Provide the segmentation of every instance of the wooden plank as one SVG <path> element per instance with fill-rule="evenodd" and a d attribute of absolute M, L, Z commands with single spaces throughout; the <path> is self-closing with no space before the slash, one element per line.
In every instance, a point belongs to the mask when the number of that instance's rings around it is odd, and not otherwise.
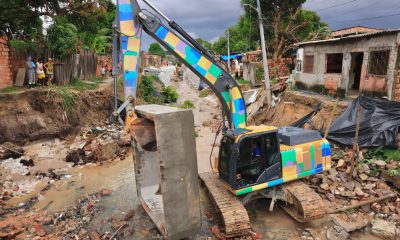
<path fill-rule="evenodd" d="M 16 78 L 15 83 L 14 85 L 20 87 L 24 86 L 25 79 L 26 69 L 24 68 L 18 68 L 18 70 Z"/>

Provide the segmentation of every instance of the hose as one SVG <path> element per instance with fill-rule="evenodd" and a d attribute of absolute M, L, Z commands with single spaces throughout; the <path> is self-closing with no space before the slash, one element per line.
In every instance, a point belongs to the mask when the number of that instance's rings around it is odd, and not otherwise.
<path fill-rule="evenodd" d="M 217 138 L 221 131 L 222 126 L 223 122 L 221 122 L 219 126 L 215 135 L 214 141 L 212 147 L 209 160 L 210 166 L 213 171 L 214 169 L 212 163 L 212 158 L 213 152 Z"/>

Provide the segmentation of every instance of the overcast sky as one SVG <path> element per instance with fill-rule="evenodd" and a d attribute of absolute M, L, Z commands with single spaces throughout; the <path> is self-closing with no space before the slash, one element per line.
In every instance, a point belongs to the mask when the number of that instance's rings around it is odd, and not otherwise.
<path fill-rule="evenodd" d="M 215 41 L 219 36 L 223 35 L 226 28 L 235 24 L 240 16 L 244 13 L 240 5 L 240 0 L 148 0 L 152 3 L 171 19 L 175 20 L 180 25 L 195 38 L 201 37 L 209 41 Z M 331 28 L 335 30 L 356 25 L 362 25 L 387 29 L 395 29 L 400 28 L 400 0 L 307 0 L 304 8 L 317 11 L 320 15 L 323 21 L 327 22 Z M 147 49 L 151 39 L 146 37 L 143 44 L 142 49 Z M 142 3 L 141 3 L 142 8 L 149 8 Z"/>

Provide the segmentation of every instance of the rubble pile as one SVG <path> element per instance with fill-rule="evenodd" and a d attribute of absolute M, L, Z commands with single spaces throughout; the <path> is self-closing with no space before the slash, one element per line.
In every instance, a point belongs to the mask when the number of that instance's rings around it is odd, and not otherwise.
<path fill-rule="evenodd" d="M 60 236 L 70 238 L 81 239 L 89 236 L 89 232 L 85 229 L 95 214 L 97 212 L 102 210 L 96 205 L 101 199 L 111 194 L 111 190 L 104 189 L 100 191 L 86 196 L 78 200 L 76 205 L 62 212 L 50 213 L 43 211 L 38 212 L 28 211 L 24 208 L 20 208 L 17 212 L 3 216 L 0 222 L 0 239 L 42 239 L 43 237 L 46 239 L 59 239 Z M 99 235 L 99 240 L 102 235 L 93 232 L 92 234 Z"/>
<path fill-rule="evenodd" d="M 370 158 L 371 154 L 366 149 L 360 152 L 360 160 L 355 168 L 351 178 L 349 177 L 351 169 L 351 162 L 353 151 L 347 149 L 343 150 L 335 146 L 332 152 L 332 168 L 330 171 L 315 175 L 307 179 L 309 185 L 313 188 L 327 201 L 328 207 L 331 211 L 331 217 L 336 226 L 327 230 L 327 239 L 348 239 L 351 232 L 369 227 L 372 225 L 372 232 L 380 236 L 388 235 L 388 232 L 375 230 L 380 226 L 373 223 L 376 222 L 385 222 L 385 226 L 394 226 L 394 230 L 400 222 L 400 199 L 397 195 L 396 190 L 390 186 L 383 180 L 381 175 L 385 175 L 391 169 L 397 169 L 397 162 L 392 160 L 383 160 Z M 386 198 L 379 202 L 378 198 Z M 341 211 L 342 207 L 344 212 Z"/>
<path fill-rule="evenodd" d="M 117 159 L 117 158 L 122 159 L 126 156 L 127 150 L 125 147 L 130 146 L 130 139 L 129 135 L 124 132 L 119 126 L 113 125 L 109 125 L 103 128 L 98 127 L 93 129 L 88 129 L 83 132 L 79 137 L 78 141 L 79 145 L 77 149 L 70 150 L 67 154 L 66 158 L 66 162 L 71 162 L 75 165 L 83 165 L 88 163 L 110 161 Z"/>

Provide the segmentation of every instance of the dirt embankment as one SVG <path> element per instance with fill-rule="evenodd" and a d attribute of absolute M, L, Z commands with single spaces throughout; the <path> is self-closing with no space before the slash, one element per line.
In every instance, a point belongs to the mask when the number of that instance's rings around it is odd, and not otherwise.
<path fill-rule="evenodd" d="M 0 94 L 0 143 L 7 142 L 12 142 L 22 144 L 27 142 L 46 138 L 63 137 L 77 132 L 81 126 L 85 126 L 95 124 L 98 126 L 100 121 L 106 120 L 112 99 L 112 92 L 111 87 L 103 87 L 97 90 L 81 92 L 70 90 L 67 91 L 54 88 L 48 89 L 38 89 L 15 93 L 5 94 Z"/>
<path fill-rule="evenodd" d="M 321 110 L 312 121 L 312 128 L 319 130 L 326 127 L 335 105 L 337 105 L 334 115 L 333 121 L 346 109 L 350 102 L 348 101 L 341 101 L 337 103 L 328 97 L 317 95 L 312 95 L 299 92 L 290 91 L 286 91 L 280 102 L 276 107 L 269 111 L 266 110 L 266 105 L 257 112 L 252 118 L 251 122 L 257 125 L 263 124 L 276 126 L 280 127 L 289 125 L 293 123 L 308 114 L 316 107 L 318 103 L 322 103 Z"/>

